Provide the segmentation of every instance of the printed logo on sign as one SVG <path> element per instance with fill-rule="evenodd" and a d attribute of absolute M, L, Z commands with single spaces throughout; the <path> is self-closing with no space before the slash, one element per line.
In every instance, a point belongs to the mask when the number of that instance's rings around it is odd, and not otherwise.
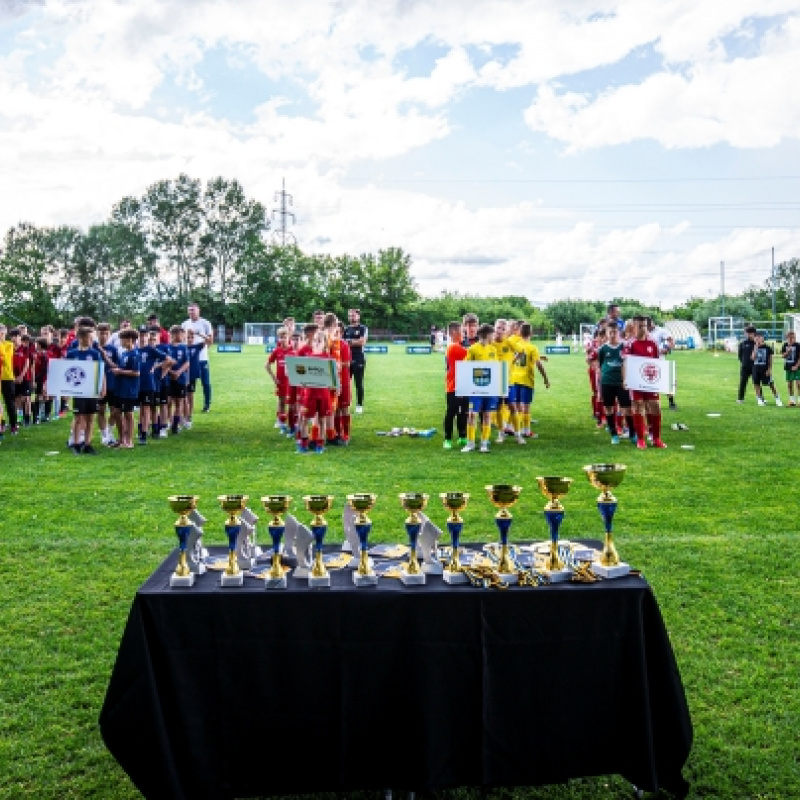
<path fill-rule="evenodd" d="M 296 369 L 297 374 L 298 374 L 302 375 L 306 373 L 306 367 L 302 365 L 297 365 L 295 369 Z"/>
<path fill-rule="evenodd" d="M 490 385 L 491 381 L 491 370 L 487 368 L 473 368 L 473 384 L 479 387 L 485 387 Z"/>
<path fill-rule="evenodd" d="M 652 364 L 643 364 L 640 369 L 640 375 L 643 381 L 650 384 L 657 384 L 661 377 L 661 369 L 658 365 Z"/>
<path fill-rule="evenodd" d="M 64 379 L 68 386 L 76 388 L 80 387 L 87 379 L 87 375 L 83 368 L 79 367 L 71 367 L 65 372 Z"/>

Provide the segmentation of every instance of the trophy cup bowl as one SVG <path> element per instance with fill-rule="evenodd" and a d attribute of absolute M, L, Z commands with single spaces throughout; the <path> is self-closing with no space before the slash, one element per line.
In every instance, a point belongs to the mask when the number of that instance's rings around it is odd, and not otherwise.
<path fill-rule="evenodd" d="M 221 577 L 221 585 L 226 587 L 231 586 L 243 586 L 243 574 L 239 568 L 236 553 L 239 536 L 241 532 L 241 522 L 239 516 L 246 506 L 249 497 L 245 495 L 218 495 L 217 500 L 221 508 L 227 515 L 225 530 L 229 545 L 228 564 Z"/>
<path fill-rule="evenodd" d="M 564 517 L 564 508 L 560 501 L 569 491 L 572 482 L 571 478 L 556 476 L 536 477 L 542 494 L 548 498 L 548 502 L 545 506 L 544 513 L 550 532 L 550 553 L 545 566 L 545 570 L 551 582 L 565 581 L 571 579 L 571 571 L 565 568 L 565 564 L 558 554 L 558 544 L 559 530 Z"/>
<path fill-rule="evenodd" d="M 500 484 L 485 485 L 486 490 L 493 505 L 499 509 L 494 519 L 500 533 L 501 543 L 501 553 L 498 568 L 501 580 L 507 584 L 513 584 L 518 582 L 515 568 L 509 556 L 508 539 L 508 532 L 511 526 L 512 516 L 508 510 L 518 501 L 522 488 L 516 485 Z"/>
<path fill-rule="evenodd" d="M 421 493 L 400 493 L 399 498 L 402 506 L 409 515 L 404 522 L 409 541 L 409 562 L 403 566 L 400 579 L 406 585 L 421 585 L 426 583 L 425 573 L 421 569 L 417 556 L 417 543 L 422 524 L 420 513 L 427 507 L 428 495 Z"/>
<path fill-rule="evenodd" d="M 324 564 L 323 555 L 323 544 L 328 525 L 324 515 L 332 508 L 335 497 L 331 495 L 308 495 L 303 497 L 307 510 L 313 514 L 310 527 L 314 538 L 314 559 L 311 571 L 308 579 L 310 588 L 330 588 L 330 575 Z"/>
<path fill-rule="evenodd" d="M 286 527 L 283 517 L 288 511 L 292 500 L 292 496 L 275 494 L 261 497 L 261 501 L 266 511 L 272 515 L 268 528 L 272 540 L 273 550 L 271 568 L 265 579 L 265 589 L 285 589 L 287 585 L 287 580 L 282 566 L 280 553 L 281 543 Z"/>
<path fill-rule="evenodd" d="M 470 494 L 459 492 L 440 493 L 440 499 L 443 505 L 450 513 L 446 522 L 447 528 L 451 538 L 451 558 L 443 573 L 443 580 L 450 584 L 468 583 L 468 579 L 462 568 L 460 561 L 460 538 L 463 527 L 463 520 L 460 513 L 467 505 L 470 498 Z"/>
<path fill-rule="evenodd" d="M 170 587 L 191 587 L 194 582 L 194 576 L 187 562 L 187 540 L 192 526 L 188 514 L 196 508 L 199 497 L 192 495 L 176 495 L 167 497 L 170 509 L 180 516 L 175 523 L 175 530 L 179 544 L 179 556 L 175 571 L 170 578 Z"/>
<path fill-rule="evenodd" d="M 369 547 L 368 539 L 372 526 L 372 522 L 367 515 L 374 506 L 377 500 L 377 495 L 368 493 L 354 493 L 346 496 L 347 503 L 352 508 L 356 515 L 354 523 L 359 542 L 359 559 L 357 568 L 352 574 L 353 584 L 358 587 L 377 586 L 377 576 L 372 568 L 368 553 Z"/>
<path fill-rule="evenodd" d="M 612 532 L 613 518 L 617 508 L 617 499 L 610 490 L 619 486 L 625 475 L 626 465 L 620 464 L 593 464 L 583 467 L 588 479 L 593 486 L 601 490 L 601 494 L 597 499 L 597 505 L 604 523 L 605 531 L 604 544 L 599 563 L 595 562 L 592 566 L 593 571 L 600 576 L 609 578 L 626 576 L 630 571 L 630 566 L 621 561 L 614 545 Z"/>

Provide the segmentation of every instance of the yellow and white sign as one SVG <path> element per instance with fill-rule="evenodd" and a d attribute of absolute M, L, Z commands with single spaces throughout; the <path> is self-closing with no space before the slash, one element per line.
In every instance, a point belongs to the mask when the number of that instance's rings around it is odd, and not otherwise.
<path fill-rule="evenodd" d="M 504 361 L 472 361 L 464 360 L 456 363 L 456 376 L 455 395 L 462 397 L 506 397 L 508 393 L 508 364 Z"/>

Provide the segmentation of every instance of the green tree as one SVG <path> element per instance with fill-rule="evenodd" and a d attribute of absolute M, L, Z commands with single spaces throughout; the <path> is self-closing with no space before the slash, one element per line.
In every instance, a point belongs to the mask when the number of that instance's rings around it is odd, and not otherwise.
<path fill-rule="evenodd" d="M 775 277 L 774 281 L 770 278 L 767 282 L 767 290 L 771 293 L 774 282 L 776 297 L 776 312 L 780 313 L 800 306 L 800 259 L 792 258 L 787 261 L 782 262 L 775 267 Z"/>
<path fill-rule="evenodd" d="M 605 304 L 600 302 L 577 300 L 559 300 L 548 305 L 545 310 L 546 315 L 552 323 L 555 330 L 567 335 L 579 333 L 581 324 L 595 323 L 599 318 L 605 314 Z"/>

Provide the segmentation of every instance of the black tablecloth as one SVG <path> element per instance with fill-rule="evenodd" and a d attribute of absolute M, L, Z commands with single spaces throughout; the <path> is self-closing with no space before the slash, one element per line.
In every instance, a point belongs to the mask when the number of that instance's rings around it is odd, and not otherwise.
<path fill-rule="evenodd" d="M 195 799 L 397 787 L 417 790 L 461 786 L 536 785 L 590 775 L 619 774 L 642 789 L 686 792 L 681 771 L 691 747 L 692 729 L 681 680 L 657 603 L 645 579 L 634 576 L 595 583 L 500 590 L 448 586 L 431 575 L 425 587 L 405 587 L 395 579 L 382 579 L 378 588 L 354 589 L 349 570 L 334 572 L 331 590 L 308 590 L 306 582 L 290 579 L 287 591 L 265 591 L 262 582 L 246 578 L 243 589 L 219 588 L 219 573 L 207 573 L 189 590 L 170 590 L 167 582 L 176 562 L 174 552 L 136 593 L 99 720 L 105 744 L 145 796 Z"/>

